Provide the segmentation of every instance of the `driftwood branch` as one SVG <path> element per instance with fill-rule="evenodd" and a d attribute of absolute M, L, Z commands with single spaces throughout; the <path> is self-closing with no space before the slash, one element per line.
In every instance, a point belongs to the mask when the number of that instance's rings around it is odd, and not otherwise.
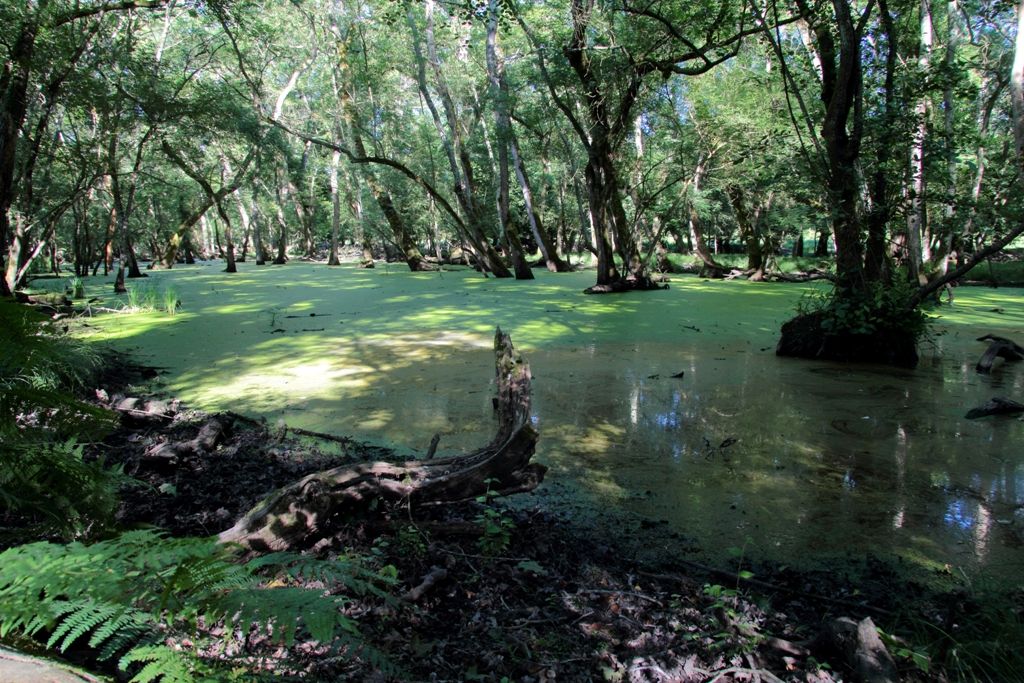
<path fill-rule="evenodd" d="M 990 373 L 995 360 L 998 356 L 1009 362 L 1024 360 L 1024 349 L 1011 340 L 1006 338 L 989 334 L 979 338 L 978 341 L 987 341 L 991 343 L 977 364 L 976 371 L 982 374 Z"/>
<path fill-rule="evenodd" d="M 513 347 L 509 336 L 498 329 L 495 334 L 497 431 L 489 444 L 466 456 L 396 463 L 378 462 L 346 466 L 310 475 L 269 495 L 218 537 L 221 542 L 238 544 L 253 551 L 268 551 L 310 546 L 334 533 L 350 519 L 401 504 L 414 508 L 419 505 L 459 502 L 485 494 L 504 495 L 532 490 L 542 481 L 546 468 L 531 461 L 538 436 L 530 417 L 530 369 Z"/>
<path fill-rule="evenodd" d="M 1024 405 L 1012 400 L 1001 397 L 994 397 L 982 406 L 970 410 L 966 415 L 966 419 L 977 419 L 983 417 L 995 415 L 1007 415 L 1024 413 Z"/>

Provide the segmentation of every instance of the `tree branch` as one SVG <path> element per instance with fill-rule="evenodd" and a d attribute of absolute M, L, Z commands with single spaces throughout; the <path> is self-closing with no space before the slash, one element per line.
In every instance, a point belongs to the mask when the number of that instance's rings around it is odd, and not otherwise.
<path fill-rule="evenodd" d="M 912 311 L 926 298 L 950 282 L 963 276 L 987 258 L 999 252 L 1019 236 L 1024 234 L 1024 221 L 1019 226 L 988 246 L 974 254 L 966 263 L 959 267 L 917 289 L 911 297 L 906 307 L 907 311 Z"/>
<path fill-rule="evenodd" d="M 271 124 L 292 135 L 302 140 L 324 148 L 339 152 L 348 158 L 351 163 L 365 164 L 369 163 L 381 165 L 394 169 L 414 182 L 427 192 L 449 215 L 460 230 L 465 232 L 467 228 L 461 218 L 450 204 L 428 181 L 400 162 L 384 157 L 357 155 L 347 148 L 339 144 L 323 139 L 301 133 L 274 119 L 268 119 Z"/>
<path fill-rule="evenodd" d="M 168 0 L 122 0 L 115 2 L 109 2 L 91 6 L 80 6 L 54 18 L 53 27 L 58 27 L 77 20 L 110 12 L 137 9 L 154 9 L 159 8 L 167 4 Z"/>

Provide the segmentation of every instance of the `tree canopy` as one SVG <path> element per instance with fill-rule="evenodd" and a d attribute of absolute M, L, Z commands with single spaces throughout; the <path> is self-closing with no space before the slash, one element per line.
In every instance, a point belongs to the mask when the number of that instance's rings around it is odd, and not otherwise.
<path fill-rule="evenodd" d="M 805 238 L 816 239 L 817 254 L 836 253 L 836 281 L 846 294 L 905 280 L 922 289 L 907 295 L 909 307 L 1020 233 L 1020 90 L 1020 49 L 1014 26 L 1019 9 L 1003 1 L 885 1 L 644 3 L 571 0 L 553 3 L 319 0 L 300 3 L 40 0 L 0 3 L 4 26 L 0 151 L 0 222 L 5 292 L 20 286 L 28 275 L 71 261 L 79 274 L 120 265 L 129 277 L 142 276 L 138 260 L 169 269 L 180 259 L 223 258 L 231 272 L 237 258 L 282 263 L 292 256 L 337 260 L 338 245 L 355 244 L 368 265 L 374 255 L 405 260 L 414 271 L 457 257 L 493 276 L 530 278 L 531 258 L 554 271 L 593 257 L 597 292 L 652 288 L 658 253 L 694 251 L 713 266 L 712 250 L 745 250 L 749 275 L 760 280 L 778 252 L 803 252 Z"/>

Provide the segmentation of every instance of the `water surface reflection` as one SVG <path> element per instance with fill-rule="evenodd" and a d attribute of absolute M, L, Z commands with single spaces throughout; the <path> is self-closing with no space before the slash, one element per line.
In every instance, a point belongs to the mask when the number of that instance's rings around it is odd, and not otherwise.
<path fill-rule="evenodd" d="M 929 566 L 989 567 L 999 574 L 1012 575 L 1024 564 L 1021 543 L 1024 461 L 1019 447 L 1024 423 L 1012 418 L 963 419 L 967 410 L 988 400 L 994 391 L 1020 396 L 1023 377 L 1008 366 L 995 383 L 973 373 L 978 349 L 958 339 L 943 339 L 916 371 L 793 361 L 724 346 L 712 352 L 651 344 L 640 350 L 608 348 L 586 354 L 596 373 L 575 371 L 577 352 L 552 350 L 532 356 L 538 374 L 537 407 L 544 428 L 544 454 L 561 469 L 636 512 L 668 520 L 671 526 L 711 547 L 747 546 L 780 561 L 840 552 L 895 554 Z M 573 402 L 556 388 L 574 380 Z M 683 380 L 668 378 L 685 367 Z"/>

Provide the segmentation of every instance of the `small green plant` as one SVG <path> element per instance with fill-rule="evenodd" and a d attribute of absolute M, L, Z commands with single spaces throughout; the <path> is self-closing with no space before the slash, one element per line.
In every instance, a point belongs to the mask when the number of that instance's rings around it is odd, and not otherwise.
<path fill-rule="evenodd" d="M 159 289 L 149 284 L 127 286 L 128 300 L 126 309 L 133 312 L 145 312 L 162 311 L 170 315 L 175 315 L 181 303 L 174 287 L 168 287 Z"/>
<path fill-rule="evenodd" d="M 399 528 L 396 534 L 395 541 L 398 550 L 404 555 L 415 557 L 421 557 L 426 553 L 427 545 L 424 534 L 413 523 Z"/>
<path fill-rule="evenodd" d="M 886 632 L 879 628 L 878 632 L 881 639 L 891 654 L 898 658 L 909 660 L 914 666 L 925 674 L 929 673 L 931 666 L 931 661 L 927 653 L 922 649 L 913 647 L 901 639 Z"/>
<path fill-rule="evenodd" d="M 77 300 L 85 299 L 85 288 L 83 280 L 77 276 L 70 279 L 66 287 L 66 291 L 71 298 Z"/>
<path fill-rule="evenodd" d="M 180 301 L 175 289 L 171 287 L 166 287 L 162 292 L 163 310 L 169 315 L 175 315 L 180 305 Z"/>
<path fill-rule="evenodd" d="M 155 308 L 156 294 L 151 285 L 140 285 L 134 284 L 127 287 L 128 309 L 135 312 L 150 311 Z"/>
<path fill-rule="evenodd" d="M 509 519 L 504 510 L 493 505 L 494 495 L 491 491 L 490 487 L 495 481 L 489 478 L 485 483 L 489 486 L 484 494 L 476 498 L 476 502 L 486 506 L 474 520 L 483 527 L 477 543 L 482 554 L 489 557 L 493 557 L 501 554 L 506 551 L 511 542 L 511 532 L 514 527 L 513 521 Z"/>
<path fill-rule="evenodd" d="M 734 598 L 738 595 L 738 591 L 734 588 L 728 588 L 718 584 L 704 584 L 702 590 L 705 595 L 715 600 L 715 607 L 724 606 L 724 600 L 730 598 Z"/>
<path fill-rule="evenodd" d="M 920 306 L 908 311 L 906 305 L 913 293 L 913 288 L 905 281 L 897 279 L 892 285 L 886 286 L 881 283 L 875 283 L 862 292 L 852 292 L 835 289 L 828 291 L 815 291 L 805 294 L 796 307 L 799 315 L 818 314 L 822 316 L 821 326 L 826 333 L 838 335 L 848 334 L 869 335 L 880 333 L 902 333 L 911 335 L 918 341 L 926 332 L 928 317 Z"/>

